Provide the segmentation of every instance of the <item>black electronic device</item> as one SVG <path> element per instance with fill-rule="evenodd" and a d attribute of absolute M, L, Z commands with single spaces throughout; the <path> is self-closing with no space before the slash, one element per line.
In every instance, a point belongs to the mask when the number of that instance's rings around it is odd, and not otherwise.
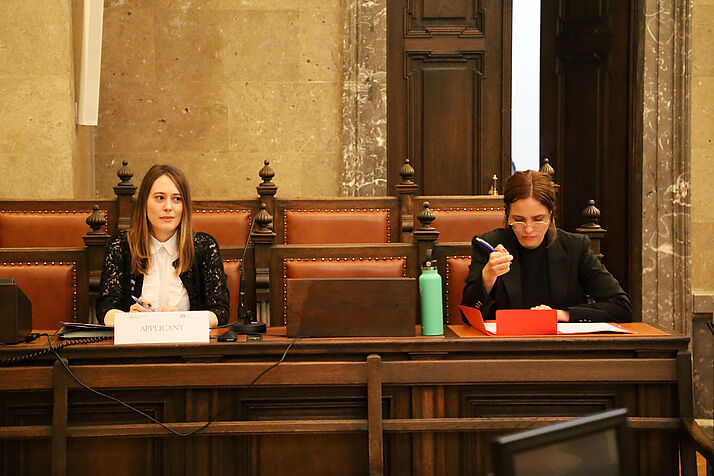
<path fill-rule="evenodd" d="M 495 457 L 495 476 L 629 476 L 634 474 L 630 444 L 626 421 L 627 409 L 616 409 L 565 422 L 494 439 L 492 443 Z"/>
<path fill-rule="evenodd" d="M 61 339 L 88 339 L 99 338 L 103 340 L 113 338 L 114 334 L 114 328 L 111 326 L 107 326 L 98 324 L 67 322 L 60 322 L 64 326 L 55 334 Z"/>
<path fill-rule="evenodd" d="M 267 329 L 266 324 L 254 321 L 254 317 L 252 311 L 245 306 L 245 282 L 244 263 L 247 250 L 255 221 L 255 217 L 251 220 L 251 224 L 242 255 L 240 266 L 240 275 L 238 293 L 237 316 L 236 322 L 230 325 L 227 331 L 218 337 L 218 341 L 223 342 L 236 342 L 238 334 L 254 334 L 265 333 Z"/>
<path fill-rule="evenodd" d="M 26 337 L 31 334 L 32 328 L 32 307 L 30 301 L 21 289 L 12 278 L 2 278 L 0 281 L 0 343 L 7 344 L 13 344 L 25 341 Z"/>

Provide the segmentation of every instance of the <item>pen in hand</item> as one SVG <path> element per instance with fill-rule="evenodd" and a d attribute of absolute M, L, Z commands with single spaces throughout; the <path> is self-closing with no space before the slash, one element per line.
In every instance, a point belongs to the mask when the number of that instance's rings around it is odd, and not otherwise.
<path fill-rule="evenodd" d="M 154 312 L 154 310 L 150 308 L 145 304 L 138 298 L 132 295 L 131 294 L 132 299 L 138 304 L 145 309 L 150 312 Z"/>
<path fill-rule="evenodd" d="M 480 237 L 476 237 L 475 240 L 480 243 L 480 244 L 491 252 L 497 252 L 497 250 L 487 242 L 481 238 Z"/>

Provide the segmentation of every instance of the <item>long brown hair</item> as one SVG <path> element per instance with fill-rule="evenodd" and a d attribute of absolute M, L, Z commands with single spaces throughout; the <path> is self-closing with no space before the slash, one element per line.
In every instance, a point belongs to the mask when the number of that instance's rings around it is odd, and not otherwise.
<path fill-rule="evenodd" d="M 550 176 L 551 175 L 531 170 L 522 171 L 516 172 L 507 179 L 504 194 L 504 199 L 506 218 L 506 224 L 508 223 L 511 205 L 518 200 L 532 197 L 538 201 L 548 209 L 550 213 L 550 229 L 553 231 L 553 240 L 557 233 L 555 224 L 556 202 L 555 188 Z"/>
<path fill-rule="evenodd" d="M 152 185 L 159 177 L 166 175 L 171 179 L 178 189 L 183 203 L 183 208 L 178 228 L 178 260 L 177 275 L 186 271 L 192 266 L 195 252 L 193 243 L 192 214 L 192 202 L 187 179 L 182 172 L 173 166 L 156 164 L 149 169 L 142 180 L 131 219 L 130 228 L 127 235 L 132 261 L 132 272 L 146 274 L 149 270 L 150 244 L 150 226 L 147 215 L 146 207 Z"/>

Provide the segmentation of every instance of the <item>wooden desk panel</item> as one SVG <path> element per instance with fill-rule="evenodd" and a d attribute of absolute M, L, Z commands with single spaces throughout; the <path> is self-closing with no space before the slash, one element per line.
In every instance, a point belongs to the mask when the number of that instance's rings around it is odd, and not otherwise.
<path fill-rule="evenodd" d="M 675 430 L 679 428 L 678 363 L 686 355 L 688 341 L 637 322 L 639 336 L 554 336 L 538 338 L 457 338 L 447 331 L 447 337 L 302 339 L 295 342 L 284 362 L 264 375 L 253 387 L 246 387 L 254 378 L 279 359 L 292 340 L 280 335 L 285 329 L 271 329 L 263 342 L 216 343 L 196 345 L 115 346 L 108 342 L 70 347 L 60 350 L 77 376 L 89 385 L 135 405 L 179 431 L 188 432 L 226 408 L 217 421 L 197 436 L 179 439 L 119 405 L 84 390 L 49 355 L 20 367 L 0 368 L 0 474 L 47 474 L 52 463 L 54 474 L 292 474 L 367 474 L 382 462 L 385 475 L 487 474 L 491 467 L 490 438 L 615 407 L 628 407 L 637 450 L 640 475 L 667 475 L 676 473 L 677 453 Z M 41 349 L 47 342 L 0 348 L 0 358 Z M 368 432 L 382 427 L 384 437 L 369 441 Z M 381 449 L 384 459 L 369 458 Z M 372 370 L 366 362 L 371 354 Z"/>

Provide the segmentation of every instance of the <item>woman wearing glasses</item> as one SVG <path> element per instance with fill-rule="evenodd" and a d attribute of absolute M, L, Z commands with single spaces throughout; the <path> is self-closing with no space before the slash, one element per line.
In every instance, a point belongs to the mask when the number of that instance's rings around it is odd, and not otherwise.
<path fill-rule="evenodd" d="M 474 238 L 472 260 L 463 293 L 462 304 L 480 309 L 484 319 L 495 319 L 495 311 L 499 309 L 556 309 L 559 322 L 630 322 L 632 314 L 629 298 L 615 279 L 598 260 L 590 248 L 589 239 L 585 236 L 566 232 L 555 227 L 554 218 L 556 198 L 552 181 L 548 175 L 528 170 L 516 173 L 507 180 L 504 195 L 507 228 L 498 229 Z M 493 252 L 476 238 L 482 239 L 494 246 Z"/>

